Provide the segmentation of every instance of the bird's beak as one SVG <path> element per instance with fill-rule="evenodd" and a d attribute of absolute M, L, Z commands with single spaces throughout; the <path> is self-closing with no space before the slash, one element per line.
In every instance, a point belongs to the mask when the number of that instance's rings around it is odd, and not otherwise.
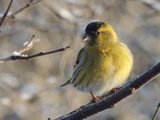
<path fill-rule="evenodd" d="M 83 41 L 85 41 L 83 42 L 89 41 L 92 39 L 88 36 L 87 35 Z"/>

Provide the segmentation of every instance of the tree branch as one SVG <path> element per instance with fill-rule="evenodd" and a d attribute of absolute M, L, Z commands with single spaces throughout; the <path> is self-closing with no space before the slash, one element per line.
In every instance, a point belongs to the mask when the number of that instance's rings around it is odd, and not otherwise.
<path fill-rule="evenodd" d="M 87 105 L 83 106 L 76 110 L 63 116 L 56 119 L 57 120 L 80 120 L 86 118 L 104 110 L 107 109 L 111 108 L 124 99 L 128 96 L 136 92 L 139 88 L 143 86 L 154 79 L 155 78 L 160 74 L 160 63 L 158 63 L 158 64 L 151 68 L 147 71 L 138 77 L 131 81 L 130 81 L 126 84 L 117 92 L 109 96 L 104 98 L 98 102 L 96 103 L 91 103 Z M 48 120 L 51 120 L 49 117 Z"/>
<path fill-rule="evenodd" d="M 160 107 L 160 102 L 157 106 L 157 108 L 152 119 L 152 120 L 156 120 L 156 117 Z"/>
<path fill-rule="evenodd" d="M 7 62 L 5 61 L 18 60 L 29 60 L 29 59 L 42 56 L 54 53 L 64 51 L 69 48 L 71 47 L 69 46 L 55 50 L 47 52 L 40 52 L 36 54 L 31 55 L 27 56 L 29 55 L 20 55 L 16 53 L 16 54 L 13 53 L 12 55 L 6 58 L 2 59 L 0 59 L 0 63 Z"/>
<path fill-rule="evenodd" d="M 0 63 L 1 63 L 13 60 L 29 60 L 29 59 L 37 57 L 46 55 L 62 51 L 64 51 L 69 48 L 70 48 L 70 46 L 66 46 L 66 47 L 55 50 L 54 50 L 47 52 L 41 52 L 31 55 L 29 55 L 23 54 L 28 51 L 33 47 L 34 43 L 37 43 L 35 42 L 39 41 L 39 39 L 35 39 L 35 35 L 32 35 L 31 39 L 28 41 L 24 43 L 24 47 L 20 50 L 14 52 L 8 57 L 1 59 L 0 58 Z"/>
<path fill-rule="evenodd" d="M 39 1 L 30 0 L 29 3 L 24 6 L 15 12 L 10 15 L 10 17 L 14 18 L 16 14 L 17 14 L 30 7 L 31 6 L 35 5 L 45 0 L 37 0 Z"/>
<path fill-rule="evenodd" d="M 64 51 L 69 48 L 71 47 L 69 46 L 55 50 L 47 52 L 40 52 L 36 54 L 28 56 L 12 56 L 12 60 L 18 60 L 16 59 L 23 60 L 29 60 L 29 59 L 37 57 L 46 55 L 58 52 L 63 51 Z"/>
<path fill-rule="evenodd" d="M 7 15 L 12 4 L 13 0 L 11 0 L 7 9 L 2 18 L 0 22 L 0 28 L 2 24 Z"/>
<path fill-rule="evenodd" d="M 41 2 L 45 0 L 37 0 L 39 1 L 30 0 L 27 4 L 16 11 L 12 13 L 8 14 L 10 8 L 12 4 L 13 0 L 11 0 L 11 1 L 6 11 L 3 15 L 4 16 L 0 17 L 1 21 L 0 19 L 0 28 L 5 18 L 15 18 L 15 15 L 23 11 L 28 8 Z M 1 31 L 0 30 L 0 32 L 1 32 Z"/>

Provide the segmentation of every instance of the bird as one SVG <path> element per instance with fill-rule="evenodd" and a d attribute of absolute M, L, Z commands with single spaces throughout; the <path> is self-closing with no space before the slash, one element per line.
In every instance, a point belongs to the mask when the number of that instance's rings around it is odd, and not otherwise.
<path fill-rule="evenodd" d="M 85 31 L 84 46 L 79 52 L 77 56 L 77 59 L 74 67 L 72 76 L 70 79 L 60 86 L 61 87 L 68 85 L 72 85 L 72 86 L 80 91 L 90 93 L 92 96 L 94 101 L 97 102 L 101 100 L 96 96 L 104 95 L 103 94 L 105 93 L 124 84 L 129 76 L 132 69 L 133 63 L 133 55 L 130 50 L 124 43 L 120 42 L 114 30 L 111 25 L 102 21 L 93 21 L 95 22 L 90 22 L 86 27 Z"/>

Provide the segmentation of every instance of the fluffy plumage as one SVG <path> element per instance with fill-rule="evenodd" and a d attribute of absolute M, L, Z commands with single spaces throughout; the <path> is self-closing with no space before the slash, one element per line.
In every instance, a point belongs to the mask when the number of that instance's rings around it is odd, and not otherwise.
<path fill-rule="evenodd" d="M 113 88 L 117 87 L 124 83 L 127 79 L 129 75 L 132 68 L 133 61 L 133 57 L 132 54 L 126 45 L 118 41 L 117 36 L 113 29 L 110 25 L 100 21 L 96 21 L 98 22 L 93 22 L 87 25 L 85 32 L 86 32 L 86 38 L 84 39 L 85 45 L 80 51 L 77 57 L 76 65 L 75 65 L 73 74 L 70 80 L 69 80 L 61 86 L 65 86 L 66 85 L 71 84 L 80 91 L 89 92 L 90 92 L 95 100 L 96 97 L 92 94 L 100 95 L 112 89 Z"/>

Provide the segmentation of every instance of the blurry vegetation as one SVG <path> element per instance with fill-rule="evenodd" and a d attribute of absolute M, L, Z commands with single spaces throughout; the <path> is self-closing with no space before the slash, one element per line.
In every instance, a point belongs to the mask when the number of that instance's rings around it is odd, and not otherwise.
<path fill-rule="evenodd" d="M 5 58 L 15 51 L 21 49 L 24 43 L 30 39 L 34 33 L 39 40 L 28 53 L 33 54 L 43 51 L 48 51 L 61 48 L 69 45 L 72 47 L 65 51 L 45 56 L 32 59 L 28 61 L 20 61 L 22 60 L 6 62 L 0 65 L 0 119 L 5 120 L 46 120 L 48 117 L 55 118 L 71 111 L 89 102 L 91 98 L 90 94 L 80 92 L 69 86 L 65 88 L 59 88 L 60 85 L 70 78 L 73 70 L 73 66 L 78 52 L 83 45 L 82 41 L 85 27 L 90 20 L 102 20 L 112 25 L 118 35 L 119 39 L 128 45 L 134 55 L 134 67 L 130 79 L 133 78 L 139 74 L 160 61 L 160 0 L 43 0 L 35 4 L 33 4 L 39 0 L 14 0 L 8 14 L 9 15 L 22 8 L 31 2 L 31 5 L 15 15 L 14 18 L 6 17 L 0 29 L 0 58 Z M 119 105 L 112 109 L 100 113 L 88 119 L 89 120 L 150 120 L 152 117 L 156 107 L 160 100 L 160 80 L 152 82 L 144 87 L 136 94 L 120 103 Z M 0 0 L 0 19 L 3 16 L 11 0 Z M 160 115 L 158 115 L 156 120 L 160 119 Z"/>

